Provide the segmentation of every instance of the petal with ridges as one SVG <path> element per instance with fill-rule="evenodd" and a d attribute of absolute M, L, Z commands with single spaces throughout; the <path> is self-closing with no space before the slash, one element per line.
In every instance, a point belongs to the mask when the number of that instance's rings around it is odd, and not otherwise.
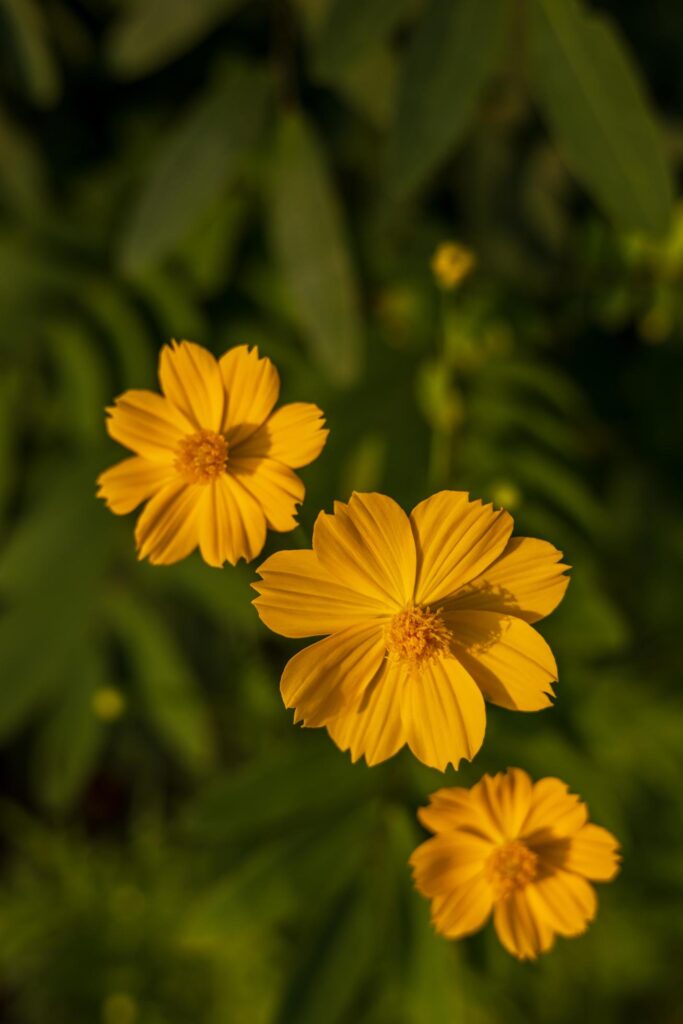
<path fill-rule="evenodd" d="M 553 654 L 546 642 L 530 625 L 519 618 L 488 611 L 469 610 L 443 612 L 443 619 L 452 634 L 452 650 L 479 686 L 487 700 L 508 709 L 522 711 L 535 711 L 550 706 L 553 694 L 552 683 L 557 680 L 557 668 Z"/>
<path fill-rule="evenodd" d="M 258 457 L 267 457 L 292 468 L 299 468 L 307 465 L 317 458 L 326 442 L 329 432 L 324 426 L 325 420 L 322 412 L 316 405 L 308 403 L 292 403 L 284 406 L 276 411 L 247 439 L 237 449 L 239 456 Z"/>
<path fill-rule="evenodd" d="M 391 664 L 385 659 L 374 679 L 366 689 L 359 704 L 342 712 L 326 723 L 330 736 L 340 749 L 350 751 L 353 763 L 364 756 L 367 764 L 372 766 L 390 758 L 404 745 L 405 740 L 400 710 L 403 675 L 399 667 Z"/>
<path fill-rule="evenodd" d="M 418 818 L 425 827 L 436 833 L 458 830 L 477 836 L 491 843 L 499 843 L 504 839 L 497 820 L 492 819 L 490 815 L 482 812 L 480 805 L 472 795 L 472 790 L 459 787 L 446 787 L 439 790 L 429 796 L 429 805 L 418 810 Z"/>
<path fill-rule="evenodd" d="M 441 491 L 416 506 L 410 517 L 418 553 L 418 568 L 415 595 L 416 604 L 427 605 L 442 602 L 477 576 L 503 552 L 511 534 L 513 523 L 508 513 L 502 510 L 496 512 L 491 505 L 484 505 L 479 501 L 470 501 L 467 492 Z"/>
<path fill-rule="evenodd" d="M 473 805 L 488 824 L 492 832 L 494 828 L 502 840 L 506 841 L 517 837 L 528 815 L 533 791 L 533 784 L 528 774 L 520 768 L 511 768 L 506 772 L 500 772 L 494 776 L 484 775 L 478 784 L 472 787 L 471 793 Z"/>
<path fill-rule="evenodd" d="M 282 676 L 280 690 L 286 707 L 295 709 L 295 722 L 302 721 L 304 726 L 315 727 L 327 725 L 332 718 L 351 706 L 356 706 L 367 688 L 381 669 L 385 654 L 383 634 L 381 626 L 364 624 L 350 627 L 309 646 L 290 659 Z"/>
<path fill-rule="evenodd" d="M 271 412 L 278 398 L 280 386 L 279 374 L 270 359 L 259 356 L 258 348 L 250 349 L 246 344 L 229 349 L 218 361 L 226 396 L 223 420 L 223 430 L 226 434 L 231 447 L 239 445 L 263 424 Z"/>
<path fill-rule="evenodd" d="M 484 877 L 480 875 L 465 885 L 459 886 L 442 898 L 435 900 L 432 909 L 432 919 L 435 929 L 441 934 L 450 939 L 459 939 L 480 930 L 486 922 L 493 907 L 492 891 Z"/>
<path fill-rule="evenodd" d="M 221 567 L 227 561 L 234 566 L 241 557 L 248 562 L 260 554 L 266 539 L 265 517 L 258 503 L 228 474 L 222 474 L 209 484 L 205 485 L 200 511 L 199 528 L 199 544 L 203 558 L 210 566 Z"/>
<path fill-rule="evenodd" d="M 478 875 L 482 873 L 485 863 L 493 848 L 490 841 L 467 833 L 444 833 L 432 837 L 421 844 L 412 854 L 409 861 L 413 872 L 416 889 L 429 898 L 443 898 L 458 887 L 469 883 Z"/>
<path fill-rule="evenodd" d="M 562 553 L 548 542 L 531 538 L 511 538 L 502 555 L 449 601 L 449 606 L 456 610 L 467 608 L 494 611 L 515 615 L 529 623 L 536 622 L 551 613 L 561 601 L 569 583 L 569 577 L 565 573 L 570 567 L 562 562 Z"/>
<path fill-rule="evenodd" d="M 341 585 L 322 565 L 313 550 L 279 551 L 266 560 L 257 570 L 262 579 L 251 585 L 261 594 L 253 602 L 263 622 L 275 632 L 288 637 L 303 637 L 332 634 L 353 625 L 368 624 L 368 620 L 382 616 L 383 604 Z"/>
<path fill-rule="evenodd" d="M 539 953 L 548 951 L 554 943 L 554 930 L 540 908 L 531 904 L 529 896 L 532 885 L 523 890 L 518 890 L 496 903 L 494 913 L 494 925 L 501 943 L 507 951 L 520 960 L 535 959 Z"/>
<path fill-rule="evenodd" d="M 191 422 L 195 430 L 207 429 L 217 432 L 221 430 L 225 398 L 221 377 L 215 357 L 206 349 L 194 343 L 186 341 L 174 342 L 162 348 L 159 361 L 159 379 L 162 390 L 171 403 Z"/>
<path fill-rule="evenodd" d="M 198 512 L 202 489 L 199 485 L 187 485 L 183 480 L 176 480 L 167 485 L 148 501 L 136 524 L 135 535 L 139 559 L 147 558 L 152 564 L 172 564 L 189 555 L 198 544 Z"/>
<path fill-rule="evenodd" d="M 538 919 L 542 919 L 557 933 L 567 937 L 575 936 L 584 932 L 589 924 L 595 917 L 597 909 L 597 900 L 594 888 L 583 877 L 560 871 L 548 875 L 530 884 L 525 891 L 528 897 L 528 902 Z"/>
<path fill-rule="evenodd" d="M 256 458 L 233 458 L 231 455 L 228 470 L 252 496 L 262 508 L 269 528 L 281 532 L 288 532 L 297 526 L 298 505 L 303 501 L 305 489 L 301 480 L 291 469 L 270 459 Z"/>
<path fill-rule="evenodd" d="M 98 487 L 97 497 L 104 499 L 108 508 L 117 515 L 126 514 L 148 499 L 175 477 L 176 473 L 171 465 L 152 461 L 137 455 L 122 461 L 100 474 L 97 481 Z"/>
<path fill-rule="evenodd" d="M 334 514 L 320 513 L 314 526 L 313 547 L 323 566 L 347 587 L 382 602 L 388 613 L 395 613 L 411 601 L 414 585 L 416 562 L 415 546 L 407 516 L 391 498 L 375 493 L 364 494 L 354 493 L 348 504 L 335 503 Z"/>
<path fill-rule="evenodd" d="M 573 835 L 587 822 L 587 808 L 578 796 L 569 792 L 569 786 L 557 778 L 547 777 L 534 783 L 529 812 L 522 826 L 520 834 L 527 837 L 539 832 L 545 837 Z"/>
<path fill-rule="evenodd" d="M 618 874 L 620 866 L 619 844 L 616 838 L 607 830 L 591 823 L 586 823 L 573 835 L 534 848 L 546 864 L 572 872 L 595 881 L 610 881 Z"/>
<path fill-rule="evenodd" d="M 480 690 L 459 662 L 449 656 L 426 663 L 419 671 L 414 672 L 404 686 L 401 712 L 407 742 L 413 752 L 423 763 L 443 771 L 450 762 L 456 770 L 461 759 L 471 760 L 480 748 L 484 736 L 486 719 L 484 702 Z"/>
<path fill-rule="evenodd" d="M 176 460 L 178 444 L 193 428 L 183 415 L 163 396 L 147 390 L 130 390 L 117 397 L 113 406 L 107 408 L 107 419 L 106 424 L 109 435 L 116 441 L 140 455 L 153 461 L 171 464 Z"/>

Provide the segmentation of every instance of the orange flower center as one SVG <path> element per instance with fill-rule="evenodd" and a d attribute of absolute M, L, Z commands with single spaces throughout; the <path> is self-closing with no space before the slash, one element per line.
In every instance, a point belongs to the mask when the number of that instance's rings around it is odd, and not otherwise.
<path fill-rule="evenodd" d="M 405 610 L 394 616 L 387 628 L 385 639 L 387 650 L 392 660 L 417 664 L 433 659 L 447 649 L 450 638 L 450 632 L 446 627 L 439 611 L 432 612 L 429 608 L 413 607 Z"/>
<path fill-rule="evenodd" d="M 203 430 L 183 438 L 178 447 L 178 451 L 174 466 L 189 483 L 208 483 L 226 470 L 228 456 L 228 444 L 224 436 L 209 430 Z"/>
<path fill-rule="evenodd" d="M 498 847 L 493 851 L 486 862 L 485 873 L 488 880 L 492 885 L 497 898 L 506 897 L 515 890 L 523 887 L 534 880 L 537 874 L 538 862 L 537 854 L 522 842 L 518 840 L 512 840 Z"/>

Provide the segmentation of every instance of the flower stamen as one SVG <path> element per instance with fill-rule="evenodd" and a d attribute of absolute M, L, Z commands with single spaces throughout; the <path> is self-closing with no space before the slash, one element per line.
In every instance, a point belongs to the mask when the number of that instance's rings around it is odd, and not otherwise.
<path fill-rule="evenodd" d="M 405 662 L 417 665 L 435 658 L 447 649 L 451 635 L 444 623 L 440 612 L 417 606 L 406 609 L 393 617 L 386 630 L 385 641 L 389 657 L 392 661 Z"/>
<path fill-rule="evenodd" d="M 493 887 L 496 898 L 504 898 L 508 896 L 514 891 L 521 888 L 536 879 L 538 867 L 538 855 L 524 843 L 518 840 L 512 840 L 496 848 L 489 856 L 484 871 L 487 879 Z"/>
<path fill-rule="evenodd" d="M 214 479 L 226 470 L 228 458 L 228 444 L 224 436 L 209 430 L 202 430 L 192 435 L 186 436 L 180 443 L 178 447 L 178 453 L 174 463 L 175 469 L 185 478 L 188 483 L 207 483 Z"/>

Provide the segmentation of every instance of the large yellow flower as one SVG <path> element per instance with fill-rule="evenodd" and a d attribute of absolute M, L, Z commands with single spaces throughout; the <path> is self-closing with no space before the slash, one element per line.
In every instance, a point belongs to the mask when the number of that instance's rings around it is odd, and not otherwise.
<path fill-rule="evenodd" d="M 139 556 L 155 564 L 170 564 L 188 556 L 198 545 L 205 562 L 214 566 L 255 558 L 263 548 L 267 528 L 285 532 L 296 527 L 296 507 L 304 498 L 304 485 L 293 471 L 317 458 L 327 438 L 321 411 L 314 404 L 292 403 L 272 412 L 279 393 L 279 376 L 271 361 L 245 346 L 230 349 L 218 360 L 207 350 L 186 340 L 161 349 L 158 375 L 163 395 L 145 390 L 126 391 L 108 410 L 107 428 L 111 437 L 136 453 L 99 476 L 99 494 L 115 514 L 125 514 L 147 501 L 137 523 L 135 537 Z"/>
<path fill-rule="evenodd" d="M 551 948 L 556 935 L 573 936 L 581 934 L 595 917 L 597 905 L 594 888 L 588 881 L 612 881 L 619 869 L 618 841 L 605 829 L 588 822 L 588 807 L 557 778 L 545 778 L 533 784 L 526 771 L 514 768 L 505 773 L 485 777 L 471 788 L 445 788 L 431 795 L 429 806 L 417 812 L 421 821 L 434 835 L 415 850 L 410 860 L 417 889 L 432 901 L 432 920 L 437 931 L 449 938 L 461 938 L 482 928 L 492 911 L 499 940 L 512 955 L 520 959 L 532 959 Z"/>
<path fill-rule="evenodd" d="M 312 550 L 280 552 L 267 559 L 258 571 L 263 579 L 253 585 L 261 594 L 254 602 L 263 621 L 274 631 L 288 637 L 329 636 L 298 653 L 286 666 L 280 685 L 285 704 L 296 709 L 295 719 L 307 726 L 325 726 L 338 746 L 373 765 L 390 757 L 406 743 L 421 761 L 440 769 L 476 755 L 485 732 L 484 698 L 509 709 L 531 711 L 549 706 L 557 667 L 548 645 L 530 624 L 556 608 L 568 583 L 560 552 L 544 541 L 511 537 L 513 522 L 508 513 L 471 500 L 464 492 L 442 491 L 419 504 L 408 517 L 391 498 L 378 494 L 354 494 L 348 504 L 335 503 L 334 515 L 320 513 L 315 525 Z"/>

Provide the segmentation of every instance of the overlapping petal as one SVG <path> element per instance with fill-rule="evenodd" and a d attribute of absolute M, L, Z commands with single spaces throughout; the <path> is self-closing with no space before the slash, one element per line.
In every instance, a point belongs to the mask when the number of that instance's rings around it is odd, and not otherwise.
<path fill-rule="evenodd" d="M 116 514 L 122 515 L 131 511 L 154 494 L 174 478 L 175 472 L 171 464 L 151 461 L 137 455 L 120 462 L 102 473 L 97 479 L 98 489 L 97 496 L 104 499 L 108 507 Z"/>
<path fill-rule="evenodd" d="M 222 426 L 231 448 L 238 446 L 254 433 L 265 421 L 270 414 L 278 398 L 280 386 L 279 375 L 271 360 L 265 357 L 260 357 L 257 348 L 250 349 L 247 345 L 231 348 L 221 358 L 219 363 L 225 394 L 225 405 Z"/>
<path fill-rule="evenodd" d="M 129 390 L 117 398 L 113 406 L 107 408 L 107 431 L 113 439 L 139 455 L 153 461 L 172 463 L 176 457 L 178 444 L 187 433 L 192 431 L 192 426 L 179 410 L 162 396 L 148 390 Z"/>
<path fill-rule="evenodd" d="M 480 874 L 467 884 L 457 885 L 443 897 L 435 899 L 432 908 L 432 920 L 439 932 L 448 938 L 458 939 L 478 931 L 486 922 L 493 907 L 493 900 L 491 888 Z"/>
<path fill-rule="evenodd" d="M 613 835 L 605 829 L 591 823 L 587 823 L 571 836 L 538 843 L 534 845 L 546 868 L 553 870 L 559 868 L 581 875 L 588 879 L 598 881 L 610 881 L 617 875 L 620 866 L 619 844 Z"/>
<path fill-rule="evenodd" d="M 547 777 L 534 784 L 528 814 L 521 827 L 520 834 L 526 837 L 532 837 L 539 832 L 542 837 L 559 836 L 569 836 L 578 831 L 587 821 L 587 808 L 577 795 L 570 793 L 568 785 L 557 778 Z"/>
<path fill-rule="evenodd" d="M 320 513 L 314 526 L 313 547 L 320 561 L 329 573 L 349 588 L 382 602 L 388 613 L 398 611 L 411 601 L 414 587 L 416 564 L 416 552 L 409 521 L 402 509 L 392 499 L 380 494 L 354 494 L 348 504 L 335 503 L 334 515 Z"/>
<path fill-rule="evenodd" d="M 354 762 L 363 756 L 370 767 L 392 757 L 405 744 L 405 735 L 401 715 L 401 693 L 406 678 L 402 668 L 384 659 L 375 677 L 365 689 L 359 702 L 343 711 L 327 722 L 328 733 L 340 749 L 349 751 Z"/>
<path fill-rule="evenodd" d="M 382 667 L 385 651 L 381 626 L 374 623 L 353 626 L 313 644 L 301 651 L 288 662 L 281 680 L 281 692 L 286 707 L 295 709 L 295 722 L 302 721 L 305 726 L 323 726 L 350 706 L 356 706 Z"/>
<path fill-rule="evenodd" d="M 312 550 L 278 551 L 260 566 L 258 571 L 262 579 L 253 584 L 260 596 L 253 602 L 262 620 L 274 632 L 290 637 L 305 637 L 331 634 L 355 625 L 367 624 L 374 619 L 378 620 L 385 612 L 382 602 L 345 586 L 329 573 Z"/>
<path fill-rule="evenodd" d="M 552 684 L 557 678 L 557 668 L 553 654 L 546 642 L 530 625 L 521 619 L 491 611 L 463 610 L 443 612 L 443 617 L 453 636 L 452 649 L 490 702 L 512 710 L 534 711 L 550 706 L 553 693 Z"/>
<path fill-rule="evenodd" d="M 221 567 L 226 561 L 233 565 L 242 558 L 250 562 L 262 550 L 266 535 L 265 517 L 259 505 L 249 492 L 244 489 L 236 479 L 224 473 L 203 488 L 199 513 L 199 543 L 202 556 L 209 565 Z"/>
<path fill-rule="evenodd" d="M 159 380 L 164 395 L 183 415 L 191 423 L 195 432 L 204 429 L 220 432 L 223 416 L 225 397 L 220 373 L 216 359 L 208 350 L 192 342 L 184 341 L 162 347 L 159 363 Z"/>
<path fill-rule="evenodd" d="M 562 553 L 546 541 L 530 538 L 511 538 L 502 554 L 462 590 L 453 596 L 448 603 L 448 607 L 457 610 L 471 609 L 495 611 L 519 617 L 529 623 L 535 622 L 551 613 L 562 600 L 570 579 L 565 573 L 569 567 L 562 562 Z"/>
<path fill-rule="evenodd" d="M 299 504 L 303 501 L 305 489 L 302 481 L 291 469 L 271 459 L 263 458 L 239 458 L 230 458 L 229 472 L 257 502 L 263 511 L 269 528 L 281 532 L 286 532 L 295 528 L 297 524 L 296 516 Z"/>
<path fill-rule="evenodd" d="M 527 889 L 514 892 L 504 899 L 496 903 L 494 914 L 494 926 L 501 943 L 507 951 L 520 960 L 535 959 L 539 953 L 546 952 L 552 947 L 555 937 L 553 929 L 546 917 L 530 900 L 531 886 Z"/>
<path fill-rule="evenodd" d="M 179 479 L 175 479 L 160 490 L 148 502 L 138 519 L 135 532 L 139 559 L 148 558 L 152 564 L 172 564 L 189 555 L 197 546 L 198 540 L 199 507 L 203 490 L 199 485 L 189 486 Z"/>
<path fill-rule="evenodd" d="M 479 501 L 471 501 L 466 492 L 442 491 L 428 498 L 416 506 L 410 517 L 418 554 L 417 577 L 415 591 L 415 603 L 428 606 L 443 602 L 481 573 L 503 553 L 511 534 L 513 523 L 508 513 L 502 510 L 494 511 L 491 505 L 484 505 Z"/>
<path fill-rule="evenodd" d="M 461 759 L 471 760 L 480 748 L 484 736 L 486 720 L 484 702 L 480 691 L 470 676 L 456 659 L 442 656 L 422 666 L 420 672 L 412 674 L 403 687 L 401 713 L 407 742 L 414 754 L 427 765 L 443 771 L 450 762 L 456 769 Z"/>
<path fill-rule="evenodd" d="M 482 873 L 484 863 L 492 848 L 491 842 L 479 835 L 462 832 L 451 832 L 435 835 L 420 845 L 410 857 L 410 864 L 412 868 L 416 885 L 422 893 L 430 898 L 443 898 L 445 894 L 470 882 Z"/>
<path fill-rule="evenodd" d="M 239 445 L 237 452 L 240 457 L 248 457 L 269 458 L 292 468 L 304 467 L 317 458 L 326 442 L 329 432 L 324 427 L 325 420 L 322 412 L 316 405 L 308 403 L 290 403 L 277 410 L 253 433 Z"/>

